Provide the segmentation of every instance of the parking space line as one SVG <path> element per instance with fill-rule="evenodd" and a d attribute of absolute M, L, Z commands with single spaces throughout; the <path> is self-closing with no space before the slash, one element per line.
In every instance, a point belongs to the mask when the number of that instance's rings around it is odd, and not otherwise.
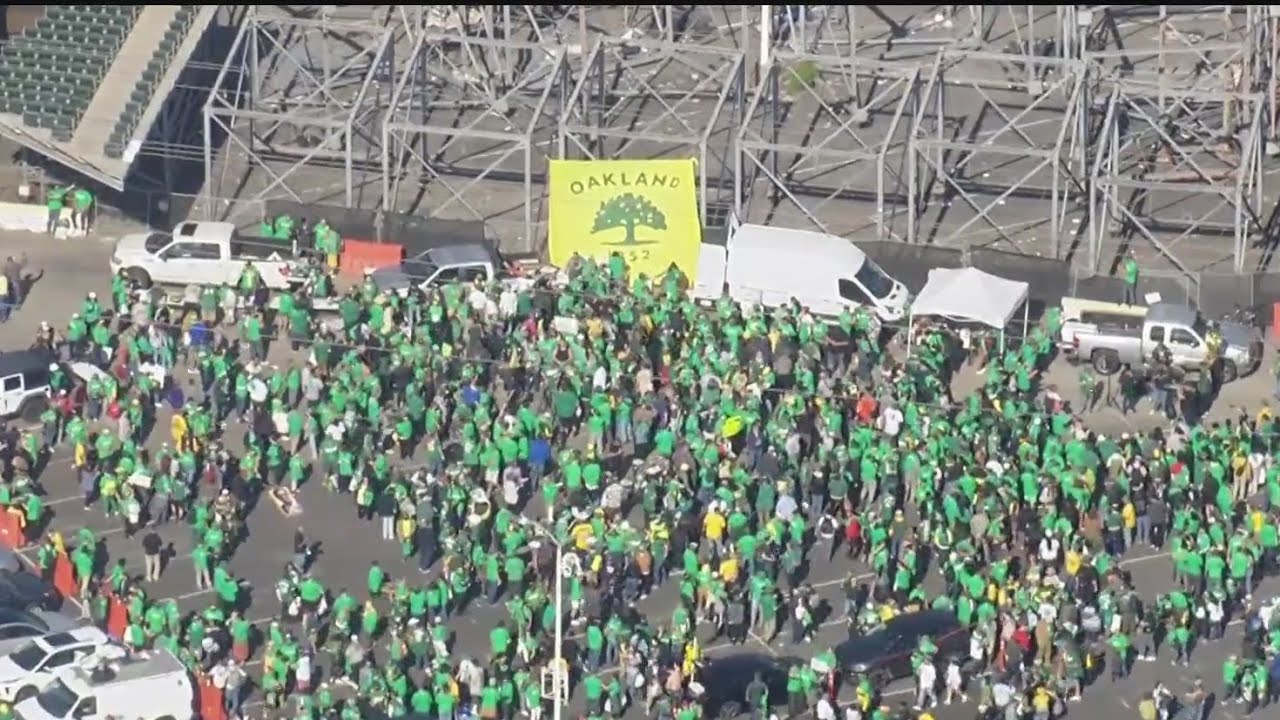
<path fill-rule="evenodd" d="M 83 494 L 76 495 L 45 501 L 44 504 L 47 507 L 51 507 L 66 504 L 73 502 L 79 501 L 83 502 L 84 498 Z"/>
<path fill-rule="evenodd" d="M 167 599 L 179 601 L 195 597 L 213 592 L 213 588 L 207 588 L 205 589 L 198 589 Z"/>
<path fill-rule="evenodd" d="M 124 533 L 126 529 L 122 526 L 117 526 L 99 530 L 93 528 L 89 528 L 99 540 Z M 44 537 L 48 537 L 53 532 L 55 532 L 65 539 L 74 537 L 82 529 L 89 526 L 85 525 L 68 527 L 44 533 Z"/>
<path fill-rule="evenodd" d="M 768 643 L 755 632 L 753 628 L 748 628 L 748 634 L 750 638 L 764 648 L 769 653 L 775 657 L 779 657 L 779 653 Z"/>

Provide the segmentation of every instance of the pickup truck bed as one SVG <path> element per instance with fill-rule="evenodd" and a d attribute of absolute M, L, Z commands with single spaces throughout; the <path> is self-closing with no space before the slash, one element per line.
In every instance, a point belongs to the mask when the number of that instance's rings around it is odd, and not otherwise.
<path fill-rule="evenodd" d="M 261 237 L 248 237 L 231 243 L 231 253 L 233 259 L 258 261 L 268 259 L 274 255 L 276 260 L 288 260 L 292 255 L 291 245 L 287 242 Z"/>

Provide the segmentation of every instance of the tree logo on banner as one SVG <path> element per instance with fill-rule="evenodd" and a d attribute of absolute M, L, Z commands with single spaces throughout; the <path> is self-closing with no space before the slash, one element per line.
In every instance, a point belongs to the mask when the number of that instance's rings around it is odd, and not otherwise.
<path fill-rule="evenodd" d="M 625 193 L 613 197 L 602 203 L 595 216 L 591 233 L 596 234 L 620 228 L 625 229 L 625 235 L 621 241 L 605 243 L 614 246 L 632 246 L 652 244 L 658 240 L 642 240 L 637 237 L 637 228 L 648 228 L 654 230 L 667 230 L 666 215 L 648 199 L 633 193 Z"/>

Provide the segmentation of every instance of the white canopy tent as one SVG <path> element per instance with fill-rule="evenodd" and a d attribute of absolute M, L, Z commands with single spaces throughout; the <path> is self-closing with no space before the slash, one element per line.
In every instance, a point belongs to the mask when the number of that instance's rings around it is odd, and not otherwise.
<path fill-rule="evenodd" d="M 929 271 L 927 283 L 911 305 L 911 323 L 916 316 L 940 317 L 959 322 L 979 323 L 999 330 L 1003 348 L 1005 328 L 1020 306 L 1023 311 L 1023 335 L 1026 336 L 1029 317 L 1029 283 L 1010 280 L 993 275 L 974 267 L 958 268 L 936 268 Z M 908 332 L 908 344 L 912 335 Z"/>

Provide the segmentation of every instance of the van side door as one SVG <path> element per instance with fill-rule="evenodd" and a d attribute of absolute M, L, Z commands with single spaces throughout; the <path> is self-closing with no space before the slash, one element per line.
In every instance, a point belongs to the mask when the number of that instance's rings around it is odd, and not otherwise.
<path fill-rule="evenodd" d="M 23 376 L 19 373 L 0 378 L 0 414 L 7 415 L 17 413 L 24 396 L 24 389 Z"/>

